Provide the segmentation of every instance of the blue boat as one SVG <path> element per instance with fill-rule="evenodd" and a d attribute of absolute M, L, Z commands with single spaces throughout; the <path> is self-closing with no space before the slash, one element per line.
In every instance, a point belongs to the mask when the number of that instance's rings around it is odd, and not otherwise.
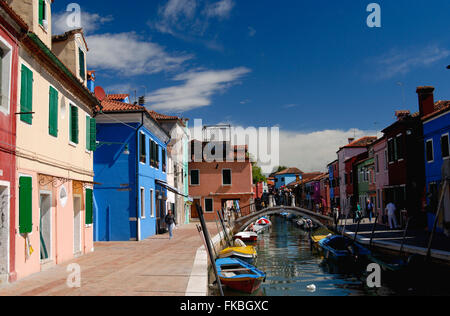
<path fill-rule="evenodd" d="M 246 293 L 251 294 L 258 290 L 263 282 L 265 282 L 266 274 L 255 267 L 242 260 L 234 258 L 225 258 L 223 259 L 217 259 L 216 262 L 217 271 L 222 284 L 234 290 Z"/>
<path fill-rule="evenodd" d="M 344 261 L 346 262 L 351 261 L 359 261 L 367 258 L 371 253 L 368 249 L 355 242 L 350 238 L 339 235 L 334 235 L 323 239 L 318 242 L 319 246 L 323 253 L 325 259 L 329 259 L 339 261 L 337 262 Z"/>

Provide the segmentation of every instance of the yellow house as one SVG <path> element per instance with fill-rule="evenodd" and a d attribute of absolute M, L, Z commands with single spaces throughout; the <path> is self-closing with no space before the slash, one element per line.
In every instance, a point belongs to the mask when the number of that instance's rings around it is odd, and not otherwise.
<path fill-rule="evenodd" d="M 18 279 L 39 271 L 44 267 L 62 263 L 80 255 L 93 251 L 93 151 L 96 145 L 96 125 L 94 117 L 100 108 L 99 102 L 87 88 L 87 78 L 86 57 L 88 49 L 82 30 L 75 30 L 59 36 L 51 36 L 51 5 L 53 1 L 47 0 L 9 0 L 9 5 L 29 26 L 30 31 L 21 42 L 19 53 L 19 66 L 17 131 L 16 214 L 16 233 L 14 249 L 11 249 L 15 264 L 12 270 Z"/>

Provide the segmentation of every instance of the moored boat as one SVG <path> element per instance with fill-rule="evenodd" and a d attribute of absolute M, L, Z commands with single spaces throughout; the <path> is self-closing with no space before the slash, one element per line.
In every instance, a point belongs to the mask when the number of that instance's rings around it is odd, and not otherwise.
<path fill-rule="evenodd" d="M 244 246 L 242 247 L 230 247 L 223 250 L 219 253 L 219 258 L 235 258 L 243 260 L 249 263 L 253 263 L 257 257 L 257 253 L 256 249 L 252 246 Z"/>
<path fill-rule="evenodd" d="M 233 238 L 235 240 L 239 239 L 243 241 L 244 242 L 256 242 L 258 239 L 258 234 L 254 232 L 246 231 L 245 232 L 241 232 L 237 234 L 234 235 Z"/>
<path fill-rule="evenodd" d="M 265 281 L 266 274 L 255 267 L 239 259 L 231 258 L 225 258 L 216 260 L 216 265 L 218 274 L 222 284 L 234 290 L 239 291 L 246 293 L 251 294 L 258 290 L 263 282 Z"/>
<path fill-rule="evenodd" d="M 318 244 L 320 248 L 323 252 L 325 259 L 330 259 L 338 261 L 359 261 L 369 256 L 371 252 L 366 248 L 355 242 L 351 239 L 347 237 L 339 235 L 333 235 L 325 238 L 319 241 Z"/>
<path fill-rule="evenodd" d="M 324 227 L 323 227 L 314 231 L 311 235 L 311 239 L 314 245 L 318 247 L 318 243 L 322 240 L 334 234 L 331 231 Z"/>

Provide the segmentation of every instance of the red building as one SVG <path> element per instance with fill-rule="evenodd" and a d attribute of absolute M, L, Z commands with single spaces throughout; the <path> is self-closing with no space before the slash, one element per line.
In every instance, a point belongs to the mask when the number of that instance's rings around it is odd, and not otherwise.
<path fill-rule="evenodd" d="M 364 160 L 368 158 L 368 152 L 364 152 L 345 161 L 345 184 L 347 200 L 346 207 L 346 212 L 351 211 L 351 212 L 355 210 L 359 199 L 358 192 L 358 175 L 357 171 L 355 167 L 357 163 Z"/>
<path fill-rule="evenodd" d="M 249 206 L 254 200 L 252 165 L 249 158 L 247 146 L 236 146 L 232 147 L 228 142 L 203 142 L 193 141 L 191 144 L 191 161 L 189 164 L 189 193 L 193 200 L 193 204 L 191 210 L 191 218 L 196 219 L 198 215 L 197 205 L 201 205 L 204 212 L 206 222 L 216 220 L 216 211 L 220 211 L 227 208 L 240 206 L 243 215 L 250 210 Z M 211 159 L 205 159 L 209 154 Z"/>
<path fill-rule="evenodd" d="M 18 39 L 22 36 L 19 34 L 27 32 L 28 28 L 21 18 L 15 14 L 5 2 L 1 0 L 0 5 L 0 68 L 1 72 L 0 91 L 1 98 L 0 99 L 0 220 L 2 224 L 0 228 L 0 285 L 9 281 L 15 281 L 16 277 L 14 272 L 15 262 L 14 251 L 8 251 L 15 248 L 15 230 L 16 224 L 15 211 L 10 211 L 15 209 L 15 183 L 16 161 L 15 153 L 16 145 L 16 123 L 18 80 Z"/>

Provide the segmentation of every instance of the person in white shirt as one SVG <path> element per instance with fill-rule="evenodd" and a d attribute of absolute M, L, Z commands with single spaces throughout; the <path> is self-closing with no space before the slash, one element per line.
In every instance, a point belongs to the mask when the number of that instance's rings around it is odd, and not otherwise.
<path fill-rule="evenodd" d="M 386 206 L 386 210 L 388 214 L 388 220 L 390 227 L 391 230 L 399 228 L 398 227 L 395 211 L 396 213 L 396 208 L 395 204 L 391 202 Z"/>

